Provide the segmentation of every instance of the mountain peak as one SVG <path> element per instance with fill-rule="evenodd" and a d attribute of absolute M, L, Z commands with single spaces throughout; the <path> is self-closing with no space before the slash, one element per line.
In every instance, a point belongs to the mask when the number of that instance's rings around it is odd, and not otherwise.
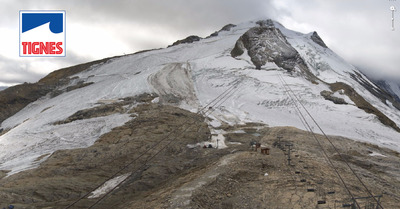
<path fill-rule="evenodd" d="M 231 52 L 232 57 L 236 57 L 242 55 L 246 50 L 251 58 L 252 63 L 253 62 L 257 69 L 259 69 L 268 62 L 274 62 L 278 66 L 283 68 L 289 71 L 292 71 L 299 56 L 296 50 L 287 42 L 286 38 L 279 29 L 274 26 L 272 20 L 267 20 L 263 21 L 257 21 L 258 26 L 251 28 L 240 37 L 236 43 L 235 46 Z"/>
<path fill-rule="evenodd" d="M 274 21 L 271 19 L 268 19 L 264 20 L 260 20 L 255 23 L 257 24 L 261 27 L 274 27 Z"/>
<path fill-rule="evenodd" d="M 321 38 L 316 31 L 314 31 L 311 36 L 311 40 L 312 40 L 319 45 L 325 48 L 328 48 L 324 42 Z"/>
<path fill-rule="evenodd" d="M 201 39 L 201 37 L 194 35 L 190 35 L 192 36 L 188 36 L 187 38 L 180 40 L 177 41 L 172 44 L 172 46 L 175 46 L 181 44 L 188 43 L 192 43 L 198 41 L 202 40 Z"/>

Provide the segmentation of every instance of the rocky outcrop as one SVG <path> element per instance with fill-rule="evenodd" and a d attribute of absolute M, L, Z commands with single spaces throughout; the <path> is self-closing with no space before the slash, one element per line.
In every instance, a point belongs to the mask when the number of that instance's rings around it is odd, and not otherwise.
<path fill-rule="evenodd" d="M 87 83 L 81 82 L 77 84 L 76 85 L 67 87 L 66 90 L 67 92 L 72 91 L 77 89 L 86 87 L 90 85 L 94 84 L 94 82 L 89 82 Z"/>
<path fill-rule="evenodd" d="M 54 87 L 54 85 L 48 85 L 40 83 L 33 84 L 25 83 L 24 84 L 12 87 L 0 92 L 0 122 L 1 124 L 4 120 L 13 115 L 25 107 L 25 106 L 50 92 Z"/>
<path fill-rule="evenodd" d="M 181 44 L 187 43 L 191 43 L 199 41 L 203 38 L 200 37 L 195 35 L 191 35 L 184 39 L 176 41 L 171 45 L 167 47 L 175 46 Z M 218 31 L 216 31 L 205 38 L 209 38 L 218 36 L 220 32 L 225 31 L 230 31 L 231 29 L 232 28 L 237 26 L 233 24 L 229 24 L 227 25 L 226 25 L 221 29 Z"/>
<path fill-rule="evenodd" d="M 230 31 L 231 29 L 232 28 L 237 26 L 233 24 L 230 24 L 226 25 L 221 29 L 218 31 L 216 31 L 209 36 L 205 38 L 208 38 L 218 36 L 220 32 L 225 31 Z"/>
<path fill-rule="evenodd" d="M 300 56 L 296 50 L 287 42 L 286 37 L 282 34 L 280 30 L 273 25 L 272 21 L 260 21 L 257 23 L 261 26 L 251 28 L 243 35 L 242 35 L 236 43 L 234 48 L 231 52 L 232 57 L 236 57 L 242 55 L 246 49 L 251 60 L 256 67 L 256 69 L 259 69 L 268 62 L 274 62 L 278 66 L 283 68 L 288 71 L 292 71 L 297 64 L 303 62 Z"/>
<path fill-rule="evenodd" d="M 68 86 L 67 88 L 63 89 L 57 89 L 53 90 L 50 94 L 50 97 L 53 98 L 66 92 L 68 92 L 78 89 L 86 87 L 90 85 L 94 84 L 94 82 L 90 82 L 86 83 L 83 81 L 79 81 L 76 85 Z"/>
<path fill-rule="evenodd" d="M 66 119 L 61 121 L 55 122 L 54 125 L 57 125 L 69 123 L 78 120 L 88 119 L 93 118 L 106 116 L 111 115 L 117 113 L 123 113 L 128 111 L 129 110 L 123 107 L 125 106 L 132 105 L 136 105 L 142 103 L 148 103 L 152 101 L 157 95 L 155 94 L 149 94 L 145 93 L 134 97 L 129 97 L 121 99 L 120 102 L 118 102 L 110 104 L 105 104 L 91 108 L 78 111 Z"/>
<path fill-rule="evenodd" d="M 349 104 L 342 98 L 340 98 L 333 96 L 333 93 L 329 91 L 328 91 L 325 90 L 320 93 L 321 95 L 322 96 L 327 100 L 331 101 L 336 104 Z"/>
<path fill-rule="evenodd" d="M 220 31 L 220 32 L 223 31 L 230 31 L 231 29 L 232 28 L 237 26 L 234 24 L 228 24 L 224 26 Z"/>
<path fill-rule="evenodd" d="M 111 115 L 117 113 L 122 113 L 124 112 L 124 108 L 119 104 L 111 104 L 107 105 L 103 105 L 96 107 L 79 111 L 72 115 L 65 120 L 54 123 L 54 125 L 57 125 L 69 123 L 78 120 L 88 119 L 97 117 L 101 117 Z"/>
<path fill-rule="evenodd" d="M 179 44 L 190 43 L 196 42 L 201 40 L 201 37 L 193 35 L 190 36 L 187 37 L 187 38 L 180 40 L 179 40 L 175 42 L 170 46 L 167 47 L 169 47 L 179 45 Z"/>
<path fill-rule="evenodd" d="M 321 38 L 320 37 L 317 32 L 314 31 L 312 35 L 311 36 L 311 40 L 313 41 L 324 48 L 328 48 Z"/>
<path fill-rule="evenodd" d="M 232 57 L 236 57 L 240 56 L 245 52 L 246 48 L 243 41 L 240 39 L 235 43 L 235 47 L 232 49 L 231 54 Z"/>

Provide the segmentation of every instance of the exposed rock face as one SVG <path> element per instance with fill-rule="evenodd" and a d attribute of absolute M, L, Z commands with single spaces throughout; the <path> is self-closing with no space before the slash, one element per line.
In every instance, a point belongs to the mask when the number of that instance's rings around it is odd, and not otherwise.
<path fill-rule="evenodd" d="M 134 104 L 146 103 L 150 103 L 157 95 L 153 94 L 149 94 L 145 93 L 134 97 L 129 97 L 121 99 L 122 101 L 110 104 L 106 104 L 87 109 L 82 110 L 78 111 L 66 119 L 62 121 L 55 122 L 55 125 L 57 125 L 69 123 L 78 120 L 88 119 L 98 117 L 106 116 L 111 115 L 117 113 L 123 113 L 127 111 L 124 107 L 124 106 L 128 106 Z"/>
<path fill-rule="evenodd" d="M 233 24 L 227 24 L 229 25 L 225 25 L 220 31 L 230 31 L 231 29 L 232 28 L 237 26 Z"/>
<path fill-rule="evenodd" d="M 52 90 L 55 86 L 49 86 L 42 84 L 30 84 L 26 83 L 24 84 L 12 87 L 0 92 L 0 122 L 1 124 L 4 120 L 13 115 L 22 109 L 27 105 L 32 102 L 45 95 Z"/>
<path fill-rule="evenodd" d="M 333 96 L 333 93 L 329 91 L 322 91 L 320 94 L 327 100 L 331 101 L 336 104 L 349 104 L 342 98 L 340 98 Z"/>
<path fill-rule="evenodd" d="M 319 45 L 325 48 L 328 48 L 321 38 L 320 37 L 317 32 L 314 31 L 311 37 L 312 40 Z"/>
<path fill-rule="evenodd" d="M 85 83 L 83 82 L 85 81 L 81 81 L 79 82 L 75 85 L 69 86 L 67 88 L 60 90 L 61 89 L 56 89 L 51 92 L 50 95 L 51 98 L 56 97 L 59 95 L 63 94 L 63 93 L 75 90 L 80 88 L 84 88 L 85 87 L 93 84 L 93 82 Z M 70 79 L 65 79 L 68 80 Z"/>
<path fill-rule="evenodd" d="M 191 35 L 184 39 L 176 41 L 171 45 L 167 47 L 175 46 L 181 44 L 187 43 L 191 43 L 199 41 L 203 38 L 200 37 L 195 35 Z M 221 29 L 220 30 L 213 33 L 207 37 L 205 38 L 208 38 L 218 36 L 219 33 L 223 31 L 230 31 L 231 29 L 232 28 L 237 26 L 233 24 L 229 24 L 227 25 L 226 25 Z"/>
<path fill-rule="evenodd" d="M 202 40 L 201 39 L 199 36 L 191 35 L 192 36 L 188 36 L 187 38 L 180 40 L 177 41 L 172 44 L 172 46 L 175 46 L 181 44 L 188 43 L 192 43 L 198 41 Z"/>
<path fill-rule="evenodd" d="M 278 28 L 274 27 L 271 21 L 261 21 L 257 23 L 261 26 L 252 28 L 240 37 L 231 53 L 232 56 L 235 57 L 242 55 L 247 48 L 248 53 L 257 69 L 259 69 L 268 62 L 272 62 L 288 71 L 292 71 L 298 62 L 303 62 L 300 57 L 298 53 L 287 41 L 285 37 Z"/>
<path fill-rule="evenodd" d="M 81 110 L 77 112 L 65 120 L 63 121 L 56 122 L 55 125 L 64 124 L 72 122 L 78 120 L 88 119 L 98 117 L 106 116 L 111 115 L 117 113 L 123 113 L 123 109 L 121 106 L 117 105 L 112 104 L 108 105 L 104 105 L 97 107 L 89 109 Z"/>
<path fill-rule="evenodd" d="M 236 57 L 242 55 L 244 52 L 246 48 L 242 40 L 241 39 L 241 38 L 235 43 L 235 47 L 232 49 L 231 54 L 232 57 Z"/>
<path fill-rule="evenodd" d="M 231 29 L 232 28 L 237 26 L 233 24 L 229 24 L 227 25 L 226 25 L 221 29 L 220 30 L 213 33 L 209 36 L 207 38 L 218 36 L 220 32 L 225 31 L 230 31 Z"/>

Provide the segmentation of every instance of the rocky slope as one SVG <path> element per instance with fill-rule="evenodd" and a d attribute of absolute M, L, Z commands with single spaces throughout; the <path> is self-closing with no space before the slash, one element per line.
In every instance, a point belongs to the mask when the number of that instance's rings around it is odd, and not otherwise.
<path fill-rule="evenodd" d="M 205 149 L 201 147 L 189 148 L 185 144 L 198 142 L 209 139 L 210 135 L 206 124 L 200 122 L 202 117 L 168 106 L 153 105 L 138 106 L 131 113 L 147 112 L 139 118 L 124 125 L 101 137 L 93 146 L 84 149 L 57 151 L 36 169 L 23 172 L 1 180 L 0 196 L 2 197 L 2 205 L 12 203 L 18 208 L 63 208 L 100 184 L 128 162 L 144 151 L 150 143 L 154 143 L 171 130 L 179 130 L 187 119 L 196 122 L 185 134 L 174 139 L 174 143 L 168 149 L 130 177 L 125 184 L 94 208 L 333 208 L 352 203 L 332 168 L 328 166 L 316 142 L 310 139 L 309 133 L 290 127 L 272 128 L 266 127 L 262 124 L 250 124 L 238 126 L 225 126 L 228 148 L 220 150 L 214 149 Z M 382 205 L 386 208 L 396 208 L 400 202 L 399 192 L 400 154 L 390 150 L 340 137 L 334 137 L 335 144 L 346 157 L 352 166 L 375 195 L 382 195 Z M 356 196 L 362 197 L 368 196 L 347 167 L 329 147 L 328 142 L 323 142 L 323 146 L 328 149 L 329 156 L 333 159 L 347 185 Z M 263 145 L 271 148 L 269 156 L 251 150 L 248 144 L 254 140 L 258 141 Z M 89 208 L 98 198 L 85 198 L 72 208 Z M 117 175 L 121 175 L 138 170 L 138 166 L 143 165 L 141 160 Z M 293 144 L 291 167 L 287 163 L 287 143 Z M 364 206 L 373 199 L 358 201 Z M 277 136 L 283 137 L 278 144 Z M 318 136 L 322 142 L 324 137 Z M 325 200 L 324 204 L 317 203 Z M 154 148 L 153 153 L 159 151 Z"/>
<path fill-rule="evenodd" d="M 231 53 L 232 57 L 236 57 L 241 55 L 247 50 L 248 54 L 251 58 L 251 60 L 256 67 L 256 69 L 259 69 L 268 62 L 274 62 L 278 66 L 290 72 L 294 69 L 296 65 L 300 65 L 302 69 L 305 68 L 303 61 L 297 51 L 287 42 L 286 37 L 282 34 L 280 30 L 274 26 L 272 19 L 267 21 L 260 21 L 256 23 L 260 25 L 258 27 L 254 27 L 249 30 L 240 37 Z"/>

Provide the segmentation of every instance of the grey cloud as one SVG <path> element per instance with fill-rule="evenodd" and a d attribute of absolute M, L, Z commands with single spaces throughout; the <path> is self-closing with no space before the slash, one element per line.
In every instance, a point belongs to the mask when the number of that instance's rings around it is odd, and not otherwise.
<path fill-rule="evenodd" d="M 49 2 L 52 6 L 66 9 L 69 21 L 89 22 L 99 22 L 103 24 L 122 24 L 139 23 L 143 25 L 165 27 L 182 33 L 189 32 L 198 34 L 205 33 L 204 30 L 209 30 L 207 33 L 226 24 L 242 22 L 257 18 L 269 16 L 273 11 L 272 6 L 269 1 L 259 0 L 250 0 L 246 1 L 240 0 L 208 0 L 198 1 L 176 0 L 161 1 L 157 0 L 115 1 L 101 0 L 93 1 L 55 1 Z"/>
<path fill-rule="evenodd" d="M 31 71 L 33 62 L 47 62 L 47 61 L 58 64 L 60 66 L 65 66 L 65 67 L 78 64 L 85 62 L 91 61 L 90 59 L 82 57 L 72 52 L 68 52 L 68 56 L 64 58 L 31 58 L 14 60 L 6 58 L 0 55 L 0 66 L 2 66 L 0 69 L 0 83 L 11 85 L 18 83 L 31 82 L 35 82 L 44 77 L 47 73 L 39 73 Z M 59 70 L 57 69 L 51 69 L 54 70 Z"/>
<path fill-rule="evenodd" d="M 64 66 L 70 66 L 80 64 L 85 62 L 94 61 L 87 57 L 84 57 L 76 53 L 75 51 L 71 50 L 67 50 L 67 56 L 63 58 L 55 58 L 54 57 L 55 61 L 63 65 Z M 53 58 L 49 58 L 52 59 L 54 59 Z"/>
<path fill-rule="evenodd" d="M 41 75 L 31 71 L 29 71 L 30 66 L 30 62 L 29 61 L 19 62 L 15 62 L 2 56 L 0 56 L 0 64 L 2 67 L 0 70 L 1 77 L 0 78 L 0 82 L 6 84 L 11 84 L 35 81 L 35 80 L 40 78 Z"/>

